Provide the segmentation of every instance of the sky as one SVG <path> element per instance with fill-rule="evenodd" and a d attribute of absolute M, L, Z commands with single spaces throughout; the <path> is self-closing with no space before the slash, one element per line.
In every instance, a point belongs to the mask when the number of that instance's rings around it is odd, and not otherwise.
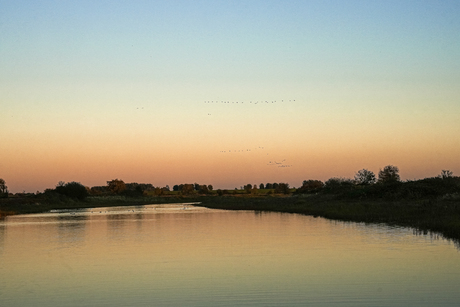
<path fill-rule="evenodd" d="M 238 188 L 246 184 L 285 182 L 296 188 L 307 179 L 326 180 L 333 177 L 353 178 L 357 171 L 364 168 L 376 173 L 388 164 L 398 166 L 403 181 L 438 176 L 444 168 L 460 176 L 460 1 L 172 1 L 0 1 L 0 174 L 11 192 L 34 192 L 55 187 L 59 181 L 76 181 L 88 186 L 100 186 L 113 179 L 164 186 L 185 183 L 213 184 L 214 188 Z"/>

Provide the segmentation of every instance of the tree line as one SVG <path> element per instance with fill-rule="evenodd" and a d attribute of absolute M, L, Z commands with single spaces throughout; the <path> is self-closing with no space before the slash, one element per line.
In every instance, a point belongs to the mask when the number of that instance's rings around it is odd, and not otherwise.
<path fill-rule="evenodd" d="M 435 197 L 442 195 L 454 195 L 451 197 L 458 197 L 460 190 L 460 177 L 454 177 L 452 172 L 448 170 L 442 170 L 440 176 L 413 181 L 401 182 L 398 166 L 388 165 L 379 171 L 377 176 L 371 171 L 364 169 L 357 171 L 353 178 L 333 177 L 324 182 L 314 179 L 304 180 L 301 187 L 295 189 L 290 187 L 288 183 L 247 184 L 238 189 L 233 190 L 223 189 L 214 190 L 212 185 L 193 183 L 173 185 L 172 194 L 168 184 L 164 187 L 156 187 L 148 183 L 126 183 L 122 180 L 118 179 L 107 181 L 107 185 L 103 186 L 86 187 L 78 182 L 59 182 L 54 189 L 46 189 L 43 194 L 50 196 L 57 194 L 75 199 L 82 200 L 91 195 L 95 196 L 118 195 L 131 197 L 148 196 L 162 196 L 171 194 L 178 195 L 218 195 L 247 194 L 251 195 L 266 194 L 298 194 L 333 194 L 345 198 L 356 198 L 377 197 L 389 199 L 408 198 Z M 9 193 L 5 180 L 0 178 L 0 197 L 8 197 Z"/>
<path fill-rule="evenodd" d="M 416 199 L 434 199 L 438 197 L 449 199 L 460 199 L 460 177 L 455 177 L 451 171 L 447 170 L 442 170 L 439 176 L 417 180 L 413 180 L 401 181 L 399 174 L 399 168 L 390 164 L 379 171 L 377 178 L 373 172 L 366 169 L 362 169 L 356 173 L 353 179 L 347 178 L 331 178 L 324 182 L 317 180 L 305 180 L 300 188 L 294 193 L 301 194 L 331 194 L 343 199 L 376 199 L 393 200 Z"/>

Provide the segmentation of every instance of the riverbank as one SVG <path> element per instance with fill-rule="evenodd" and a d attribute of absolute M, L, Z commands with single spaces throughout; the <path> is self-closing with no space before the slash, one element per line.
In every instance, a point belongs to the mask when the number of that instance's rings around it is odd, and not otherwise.
<path fill-rule="evenodd" d="M 137 197 L 115 196 L 91 196 L 82 201 L 65 197 L 54 199 L 41 199 L 36 197 L 0 199 L 0 217 L 13 214 L 22 214 L 46 212 L 51 210 L 119 206 L 132 206 L 152 204 L 191 202 L 200 202 L 199 206 L 216 209 L 265 211 L 295 213 L 322 217 L 335 220 L 371 223 L 382 223 L 413 228 L 423 233 L 431 232 L 440 234 L 455 241 L 460 242 L 460 202 L 458 198 L 449 199 L 442 198 L 392 201 L 380 199 L 342 199 L 336 195 L 318 194 L 299 194 L 301 195 L 285 196 L 278 195 L 272 196 L 235 195 L 219 196 L 151 196 Z"/>
<path fill-rule="evenodd" d="M 197 201 L 196 198 L 190 197 L 186 198 L 182 197 L 156 197 L 152 196 L 134 197 L 120 196 L 114 195 L 112 196 L 92 196 L 88 197 L 84 200 L 78 200 L 66 197 L 62 197 L 51 199 L 36 197 L 12 198 L 8 198 L 0 199 L 0 218 L 16 214 L 26 214 L 47 212 L 51 210 L 72 209 L 92 208 L 97 207 L 128 206 L 135 206 L 151 204 L 177 203 L 186 202 L 193 202 Z"/>
<path fill-rule="evenodd" d="M 434 200 L 430 199 L 411 201 L 363 200 L 342 200 L 332 195 L 302 195 L 298 196 L 274 197 L 227 197 L 203 198 L 199 205 L 215 209 L 269 211 L 276 212 L 295 213 L 327 218 L 335 220 L 370 223 L 382 223 L 413 228 L 423 233 L 438 233 L 457 242 L 460 242 L 460 202 L 457 198 L 453 200 L 443 199 Z"/>

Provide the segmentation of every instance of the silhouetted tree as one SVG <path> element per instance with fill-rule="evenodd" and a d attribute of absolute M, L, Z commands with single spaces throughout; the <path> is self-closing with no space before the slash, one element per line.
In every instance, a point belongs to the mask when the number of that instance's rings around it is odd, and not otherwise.
<path fill-rule="evenodd" d="M 164 190 L 162 188 L 156 187 L 154 190 L 154 195 L 156 196 L 160 196 L 164 194 Z"/>
<path fill-rule="evenodd" d="M 272 188 L 276 190 L 278 188 L 279 184 L 277 183 L 273 183 L 272 186 Z"/>
<path fill-rule="evenodd" d="M 108 188 L 109 190 L 110 191 L 115 194 L 119 194 L 122 192 L 126 189 L 126 185 L 125 184 L 122 180 L 114 179 L 115 180 L 107 181 Z"/>
<path fill-rule="evenodd" d="M 265 187 L 265 189 L 273 189 L 273 184 L 269 183 L 267 183 Z"/>
<path fill-rule="evenodd" d="M 142 183 L 141 184 L 137 183 L 127 183 L 125 184 L 126 190 L 133 191 L 139 191 L 139 189 L 143 191 L 153 191 L 154 189 L 153 185 L 152 184 L 148 184 Z"/>
<path fill-rule="evenodd" d="M 320 191 L 324 186 L 324 184 L 322 181 L 318 180 L 304 180 L 302 186 L 295 192 L 300 193 L 316 193 Z"/>
<path fill-rule="evenodd" d="M 161 188 L 161 190 L 164 192 L 161 194 L 166 194 L 166 192 L 170 192 L 170 189 L 168 185 L 166 185 L 166 186 Z"/>
<path fill-rule="evenodd" d="M 248 184 L 244 186 L 244 191 L 245 189 L 246 193 L 250 194 L 252 189 L 252 185 L 250 184 Z"/>
<path fill-rule="evenodd" d="M 449 170 L 442 170 L 441 173 L 440 178 L 445 179 L 454 177 L 453 176 L 453 172 Z"/>
<path fill-rule="evenodd" d="M 183 184 L 181 190 L 180 189 L 181 193 L 181 194 L 186 195 L 193 194 L 194 192 L 194 185 L 192 184 Z"/>
<path fill-rule="evenodd" d="M 282 194 L 289 194 L 290 192 L 289 184 L 287 183 L 278 183 L 275 189 L 275 193 Z"/>
<path fill-rule="evenodd" d="M 0 178 L 0 197 L 6 197 L 4 198 L 8 197 L 8 191 L 5 180 L 4 180 Z"/>
<path fill-rule="evenodd" d="M 201 185 L 199 191 L 199 193 L 204 194 L 208 194 L 209 192 L 209 190 L 207 186 L 205 185 Z"/>
<path fill-rule="evenodd" d="M 95 186 L 90 188 L 90 194 L 95 195 L 102 195 L 110 193 L 110 189 L 109 191 L 108 186 Z"/>
<path fill-rule="evenodd" d="M 384 169 L 379 171 L 378 178 L 378 182 L 383 183 L 390 183 L 399 182 L 400 180 L 399 171 L 398 167 L 392 165 L 388 165 L 384 167 Z"/>
<path fill-rule="evenodd" d="M 373 172 L 366 169 L 362 169 L 357 172 L 354 177 L 356 184 L 361 185 L 366 185 L 373 184 L 376 182 L 376 178 L 374 173 Z"/>
<path fill-rule="evenodd" d="M 339 178 L 335 177 L 327 180 L 324 185 L 324 192 L 329 193 L 336 194 L 341 193 L 352 190 L 354 186 L 354 182 L 352 179 L 346 178 Z"/>
<path fill-rule="evenodd" d="M 213 186 L 212 185 L 208 185 L 208 190 L 211 191 L 213 190 Z"/>
<path fill-rule="evenodd" d="M 258 194 L 258 188 L 257 184 L 254 184 L 251 191 L 251 194 Z"/>
<path fill-rule="evenodd" d="M 173 191 L 179 191 L 179 185 L 174 185 L 173 187 Z"/>
<path fill-rule="evenodd" d="M 59 182 L 55 190 L 57 193 L 68 196 L 68 197 L 75 198 L 80 200 L 84 200 L 89 194 L 87 188 L 80 183 L 78 182 L 71 182 L 64 184 L 61 183 L 63 182 Z"/>
<path fill-rule="evenodd" d="M 125 196 L 134 197 L 138 197 L 144 195 L 144 191 L 147 190 L 147 187 L 150 186 L 153 188 L 153 186 L 144 184 L 132 183 L 127 183 L 129 184 L 125 184 L 126 188 L 126 189 L 119 193 Z M 153 189 L 148 189 L 151 190 L 155 190 Z"/>
<path fill-rule="evenodd" d="M 199 191 L 200 189 L 200 185 L 198 183 L 194 183 L 194 189 L 195 191 Z"/>
<path fill-rule="evenodd" d="M 259 189 L 264 189 L 264 185 L 265 184 L 261 183 L 260 182 Z"/>

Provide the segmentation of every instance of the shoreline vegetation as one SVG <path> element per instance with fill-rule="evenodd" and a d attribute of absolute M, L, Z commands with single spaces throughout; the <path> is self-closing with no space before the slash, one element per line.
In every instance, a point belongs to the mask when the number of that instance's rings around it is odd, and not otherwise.
<path fill-rule="evenodd" d="M 366 170 L 359 171 L 353 180 L 344 178 L 332 178 L 324 183 L 318 180 L 305 180 L 300 188 L 291 188 L 286 183 L 259 185 L 249 185 L 233 190 L 213 190 L 211 185 L 186 184 L 174 186 L 171 192 L 168 187 L 156 188 L 148 184 L 127 184 L 117 179 L 107 182 L 108 186 L 88 188 L 76 182 L 65 183 L 61 182 L 53 189 L 47 189 L 44 193 L 12 195 L 0 199 L 0 218 L 15 214 L 39 213 L 62 209 L 75 209 L 116 206 L 134 206 L 152 204 L 195 202 L 200 206 L 216 209 L 235 210 L 251 210 L 261 212 L 278 212 L 303 214 L 335 220 L 366 223 L 382 223 L 392 226 L 412 227 L 416 233 L 441 235 L 447 239 L 453 240 L 457 245 L 460 241 L 460 177 L 454 177 L 450 171 L 442 171 L 441 176 L 412 181 L 400 182 L 397 167 L 389 166 L 380 172 L 378 182 L 373 173 Z"/>

